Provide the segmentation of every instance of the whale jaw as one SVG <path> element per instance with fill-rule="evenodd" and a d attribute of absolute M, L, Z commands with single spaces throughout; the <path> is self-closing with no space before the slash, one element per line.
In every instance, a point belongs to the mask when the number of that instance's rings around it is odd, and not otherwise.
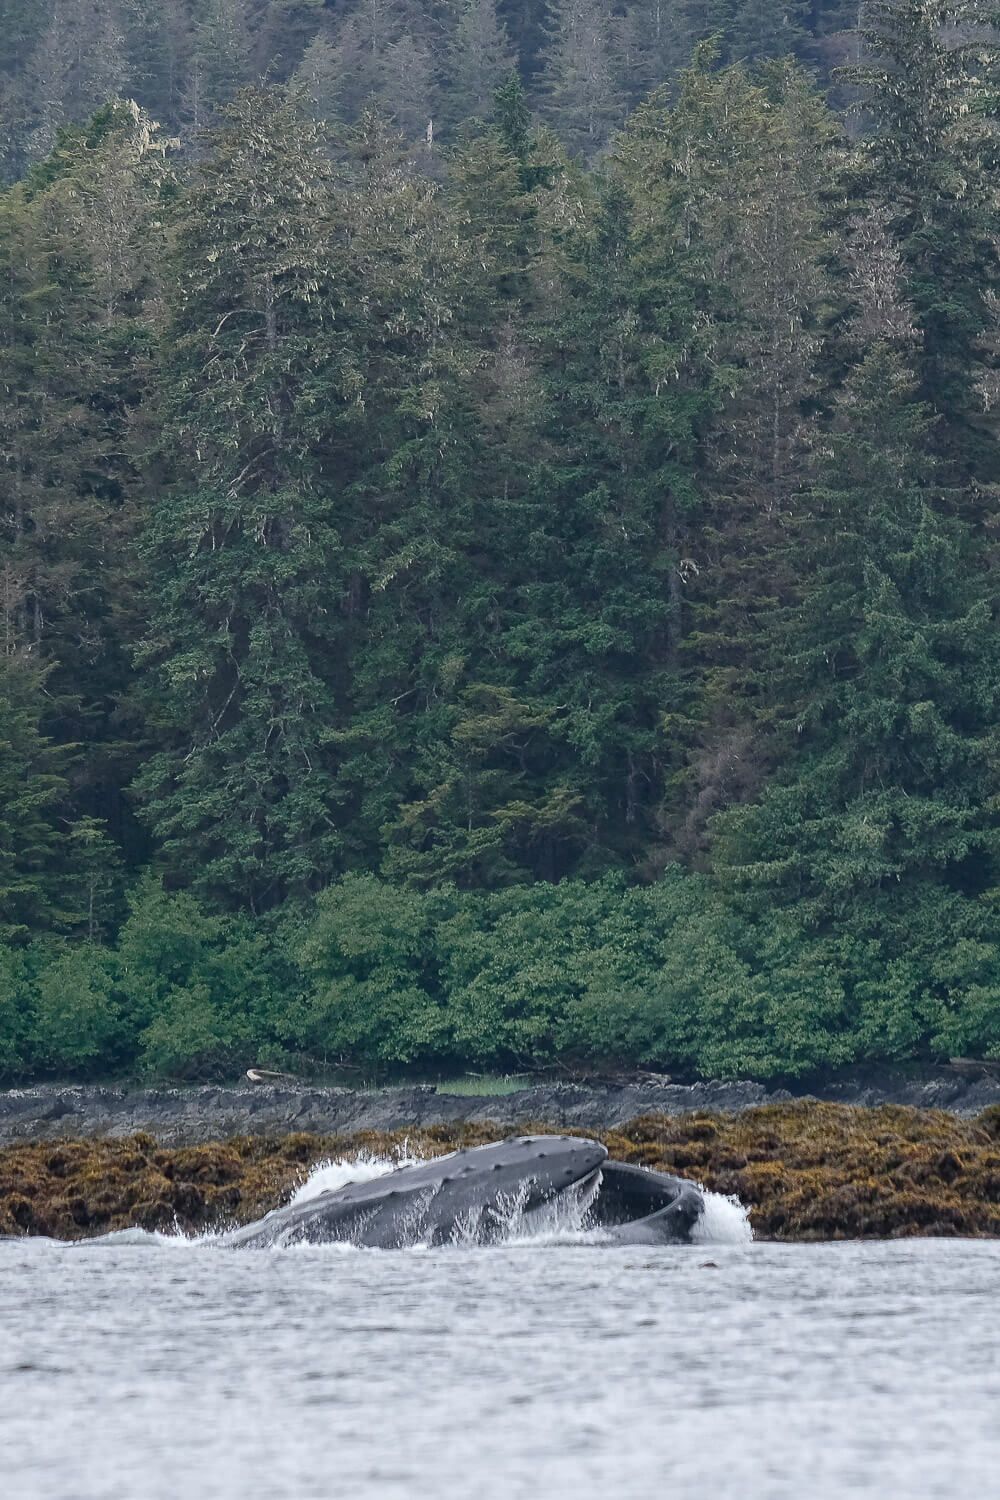
<path fill-rule="evenodd" d="M 704 1211 L 704 1197 L 697 1185 L 687 1180 L 615 1161 L 607 1161 L 602 1166 L 602 1184 L 592 1212 L 592 1221 L 604 1228 L 616 1244 L 663 1244 L 688 1242 Z"/>

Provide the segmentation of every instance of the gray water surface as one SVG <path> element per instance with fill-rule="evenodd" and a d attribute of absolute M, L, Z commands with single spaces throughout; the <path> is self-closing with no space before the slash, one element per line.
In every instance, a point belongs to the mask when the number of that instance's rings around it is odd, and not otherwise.
<path fill-rule="evenodd" d="M 1000 1243 L 939 1241 L 793 1246 L 727 1244 L 614 1251 L 579 1242 L 383 1253 L 334 1247 L 241 1253 L 141 1236 L 70 1247 L 43 1241 L 0 1241 L 0 1490 L 6 1500 L 251 1500 L 342 1496 L 359 1500 L 460 1500 L 475 1497 L 754 1500 L 880 1496 L 892 1500 L 1000 1495 Z"/>

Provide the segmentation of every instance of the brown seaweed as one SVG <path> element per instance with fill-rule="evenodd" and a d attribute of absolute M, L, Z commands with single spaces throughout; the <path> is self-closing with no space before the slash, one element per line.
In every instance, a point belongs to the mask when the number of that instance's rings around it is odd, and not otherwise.
<path fill-rule="evenodd" d="M 755 1232 L 760 1238 L 786 1240 L 901 1237 L 915 1235 L 1000 1236 L 1000 1107 L 969 1121 L 942 1112 L 890 1106 L 870 1109 L 798 1100 L 730 1115 L 647 1116 L 599 1136 L 614 1157 L 694 1179 L 713 1191 L 736 1195 L 748 1207 Z M 250 1222 L 287 1200 L 317 1162 L 364 1152 L 392 1156 L 406 1142 L 409 1152 L 427 1156 L 496 1139 L 505 1132 L 490 1126 L 458 1125 L 384 1134 L 245 1136 L 194 1147 L 163 1148 L 150 1135 L 11 1146 L 0 1151 L 0 1235 L 48 1235 L 70 1241 L 128 1227 L 189 1233 Z"/>

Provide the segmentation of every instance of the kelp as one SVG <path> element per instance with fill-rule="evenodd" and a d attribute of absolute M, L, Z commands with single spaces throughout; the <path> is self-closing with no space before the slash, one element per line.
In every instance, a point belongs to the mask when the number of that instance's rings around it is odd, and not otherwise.
<path fill-rule="evenodd" d="M 890 1238 L 917 1235 L 1000 1236 L 1000 1108 L 992 1108 L 972 1121 L 941 1112 L 888 1105 L 874 1109 L 798 1100 L 730 1115 L 649 1116 L 603 1138 L 611 1152 L 622 1159 L 695 1179 L 713 1191 L 736 1195 L 749 1209 L 755 1234 L 764 1239 L 803 1241 L 854 1238 Z"/>
<path fill-rule="evenodd" d="M 869 1109 L 803 1100 L 734 1114 L 649 1115 L 599 1136 L 614 1157 L 696 1180 L 710 1190 L 740 1197 L 758 1238 L 790 1241 L 930 1235 L 1000 1237 L 1000 1107 L 969 1121 L 941 1112 L 891 1106 Z M 238 1136 L 219 1143 L 164 1149 L 151 1135 L 19 1145 L 0 1150 L 0 1235 L 41 1235 L 72 1241 L 130 1227 L 193 1234 L 250 1222 L 287 1200 L 318 1163 L 360 1156 L 433 1155 L 494 1140 L 504 1133 L 493 1125 L 459 1125 L 389 1133 L 363 1132 L 347 1135 Z M 552 1125 L 538 1124 L 533 1131 L 553 1131 Z"/>

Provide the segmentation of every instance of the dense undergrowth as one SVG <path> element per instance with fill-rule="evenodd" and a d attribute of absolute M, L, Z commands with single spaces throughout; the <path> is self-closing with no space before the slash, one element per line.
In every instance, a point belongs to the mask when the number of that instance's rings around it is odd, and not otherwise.
<path fill-rule="evenodd" d="M 800 1101 L 731 1115 L 649 1116 L 600 1137 L 614 1157 L 695 1179 L 711 1190 L 737 1195 L 748 1208 L 755 1233 L 763 1238 L 789 1240 L 926 1235 L 1000 1236 L 1000 1111 L 994 1109 L 969 1122 L 941 1112 L 887 1106 L 872 1110 Z M 287 1199 L 314 1163 L 364 1152 L 390 1156 L 403 1144 L 404 1133 L 364 1133 L 348 1136 L 239 1137 L 216 1144 L 166 1150 L 150 1136 L 15 1146 L 0 1151 L 0 1234 L 40 1234 L 73 1240 L 134 1226 L 149 1230 L 194 1232 L 252 1221 Z M 406 1149 L 411 1154 L 432 1155 L 498 1138 L 497 1127 L 464 1125 L 405 1132 Z"/>
<path fill-rule="evenodd" d="M 139 891 L 114 946 L 50 938 L 0 952 L 0 1083 L 45 1077 L 201 1080 L 239 1076 L 252 1063 L 320 1077 L 346 1063 L 359 1079 L 481 1070 L 651 1066 L 679 1077 L 795 1078 L 858 1061 L 1000 1054 L 997 949 L 977 903 L 935 893 L 922 905 L 918 893 L 872 904 L 865 927 L 822 933 L 809 930 L 794 913 L 740 914 L 706 877 L 671 870 L 653 886 L 630 888 L 618 877 L 473 894 L 448 887 L 421 894 L 363 875 L 337 882 L 313 904 L 268 926 L 208 911 L 189 893 L 168 894 L 152 880 Z"/>

